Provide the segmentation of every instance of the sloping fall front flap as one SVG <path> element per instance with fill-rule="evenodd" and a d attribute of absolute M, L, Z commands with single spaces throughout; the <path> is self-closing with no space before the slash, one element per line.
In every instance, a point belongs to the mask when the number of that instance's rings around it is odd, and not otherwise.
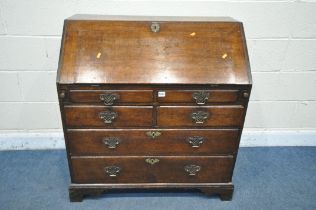
<path fill-rule="evenodd" d="M 251 84 L 250 70 L 242 23 L 233 21 L 218 21 L 176 20 L 168 21 L 160 18 L 147 20 L 143 18 L 139 21 L 122 18 L 113 19 L 102 16 L 104 18 L 70 19 L 65 21 L 57 82 L 67 84 L 142 84 Z"/>

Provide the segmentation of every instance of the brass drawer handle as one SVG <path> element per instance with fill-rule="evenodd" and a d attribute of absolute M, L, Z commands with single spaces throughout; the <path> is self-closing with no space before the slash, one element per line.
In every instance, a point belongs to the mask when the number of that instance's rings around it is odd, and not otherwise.
<path fill-rule="evenodd" d="M 118 114 L 116 112 L 112 111 L 103 111 L 105 112 L 100 112 L 99 115 L 100 119 L 101 119 L 105 122 L 103 123 L 110 124 L 111 124 L 115 118 L 116 119 L 118 116 Z"/>
<path fill-rule="evenodd" d="M 115 177 L 120 173 L 121 169 L 120 167 L 116 166 L 108 166 L 104 168 L 104 169 L 108 176 L 113 177 Z"/>
<path fill-rule="evenodd" d="M 199 92 L 194 92 L 192 95 L 193 99 L 195 99 L 195 102 L 200 105 L 204 105 L 207 101 L 209 97 L 209 93 L 204 91 L 197 91 Z"/>
<path fill-rule="evenodd" d="M 189 137 L 187 140 L 188 143 L 194 148 L 199 148 L 200 146 L 204 141 L 204 137 L 198 136 L 192 136 L 194 137 Z"/>
<path fill-rule="evenodd" d="M 187 172 L 189 176 L 195 176 L 197 173 L 198 172 L 201 170 L 201 166 L 190 164 L 192 165 L 186 165 L 184 168 L 186 172 Z"/>
<path fill-rule="evenodd" d="M 105 105 L 113 105 L 115 101 L 119 99 L 120 98 L 119 94 L 113 93 L 104 93 L 106 94 L 101 94 L 100 96 L 100 100 L 104 102 Z"/>
<path fill-rule="evenodd" d="M 196 111 L 198 112 L 193 112 L 191 115 L 192 119 L 194 120 L 196 124 L 202 124 L 208 119 L 209 115 L 209 113 L 204 111 Z"/>
<path fill-rule="evenodd" d="M 104 137 L 106 138 L 102 138 L 104 139 L 102 140 L 105 145 L 108 145 L 106 146 L 110 149 L 114 149 L 118 146 L 121 141 L 119 138 L 115 137 Z"/>
<path fill-rule="evenodd" d="M 147 134 L 146 135 L 153 139 L 155 139 L 155 138 L 160 136 L 162 133 L 158 131 L 149 131 L 145 133 Z"/>
<path fill-rule="evenodd" d="M 153 165 L 159 162 L 160 160 L 156 158 L 148 158 L 144 160 L 146 161 L 145 162 L 151 165 Z"/>

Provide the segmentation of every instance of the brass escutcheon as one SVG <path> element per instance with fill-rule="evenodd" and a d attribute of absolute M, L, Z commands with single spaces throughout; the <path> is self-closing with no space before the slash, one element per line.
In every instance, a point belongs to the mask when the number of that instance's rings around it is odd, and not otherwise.
<path fill-rule="evenodd" d="M 160 136 L 162 133 L 158 131 L 150 131 L 146 132 L 146 135 L 152 138 L 152 139 L 156 139 L 155 138 Z"/>
<path fill-rule="evenodd" d="M 160 27 L 159 23 L 155 22 L 153 22 L 150 27 L 150 28 L 152 32 L 156 33 L 160 31 Z"/>
<path fill-rule="evenodd" d="M 146 161 L 144 162 L 151 164 L 149 165 L 153 165 L 159 162 L 160 160 L 156 158 L 148 158 L 144 160 Z"/>

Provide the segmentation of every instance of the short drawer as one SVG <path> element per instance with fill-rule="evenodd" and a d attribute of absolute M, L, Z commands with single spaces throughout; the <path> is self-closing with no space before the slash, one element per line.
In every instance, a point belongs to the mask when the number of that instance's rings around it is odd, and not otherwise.
<path fill-rule="evenodd" d="M 111 156 L 118 155 L 189 155 L 215 155 L 232 154 L 236 152 L 238 147 L 238 138 L 239 130 L 237 129 L 182 129 L 114 129 L 71 129 L 67 131 L 69 150 L 72 155 L 107 155 Z"/>
<path fill-rule="evenodd" d="M 137 157 L 133 156 L 127 157 L 71 157 L 72 173 L 73 177 L 72 182 L 75 183 L 217 183 L 230 182 L 233 168 L 233 156 L 205 157 L 171 157 L 149 156 Z"/>
<path fill-rule="evenodd" d="M 124 127 L 125 126 L 129 127 L 148 126 L 152 126 L 152 114 L 153 110 L 152 106 L 115 106 L 111 107 L 97 106 L 65 106 L 64 109 L 66 126 L 74 128 L 95 127 L 111 127 L 115 126 L 120 127 L 120 126 Z"/>
<path fill-rule="evenodd" d="M 152 103 L 153 101 L 153 91 L 151 90 L 70 90 L 69 94 L 69 98 L 71 102 L 78 103 L 101 103 L 107 105 L 112 105 L 124 103 Z"/>
<path fill-rule="evenodd" d="M 237 101 L 239 91 L 237 90 L 161 90 L 157 92 L 157 94 L 158 102 L 163 103 L 189 103 L 201 105 L 206 105 L 210 103 L 215 103 L 219 102 L 223 103 L 228 102 L 233 102 Z"/>
<path fill-rule="evenodd" d="M 229 126 L 238 127 L 242 126 L 243 120 L 244 111 L 244 107 L 240 105 L 230 105 L 225 106 L 205 106 L 201 107 L 193 106 L 161 106 L 157 108 L 157 122 L 158 126 L 171 126 L 169 127 L 176 126 Z"/>

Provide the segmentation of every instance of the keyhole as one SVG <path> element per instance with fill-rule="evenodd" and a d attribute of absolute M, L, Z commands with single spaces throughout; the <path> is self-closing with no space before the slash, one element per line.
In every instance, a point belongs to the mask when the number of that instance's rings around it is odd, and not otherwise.
<path fill-rule="evenodd" d="M 160 28 L 160 27 L 159 23 L 152 23 L 151 26 L 151 31 L 155 33 L 159 32 Z"/>

